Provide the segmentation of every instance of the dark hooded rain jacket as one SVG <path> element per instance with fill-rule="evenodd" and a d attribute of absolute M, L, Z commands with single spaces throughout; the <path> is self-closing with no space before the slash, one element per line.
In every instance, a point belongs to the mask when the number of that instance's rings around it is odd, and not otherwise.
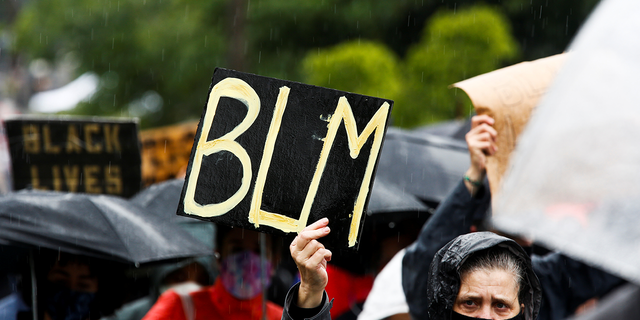
<path fill-rule="evenodd" d="M 424 226 L 417 240 L 407 248 L 403 260 L 402 277 L 403 287 L 412 319 L 417 320 L 428 320 L 426 289 L 429 285 L 429 273 L 425 272 L 429 267 L 437 251 L 445 244 L 462 234 L 468 233 L 473 223 L 484 218 L 491 201 L 491 197 L 487 187 L 482 188 L 475 197 L 471 197 L 462 180 L 439 206 L 433 215 Z M 565 319 L 573 313 L 579 305 L 591 298 L 602 296 L 621 284 L 623 280 L 598 269 L 567 257 L 557 252 L 554 252 L 543 256 L 531 255 L 533 268 L 540 281 L 543 293 L 543 300 L 538 320 L 556 320 Z"/>
<path fill-rule="evenodd" d="M 451 319 L 452 310 L 460 287 L 460 278 L 459 271 L 461 266 L 471 255 L 490 248 L 497 247 L 506 248 L 517 257 L 525 268 L 525 274 L 522 284 L 521 293 L 519 302 L 525 305 L 524 314 L 524 320 L 532 320 L 536 319 L 542 300 L 540 283 L 534 272 L 528 255 L 517 243 L 510 239 L 488 232 L 477 232 L 460 236 L 454 239 L 437 252 L 431 264 L 429 272 L 429 283 L 426 291 L 427 311 L 431 320 L 447 320 Z"/>

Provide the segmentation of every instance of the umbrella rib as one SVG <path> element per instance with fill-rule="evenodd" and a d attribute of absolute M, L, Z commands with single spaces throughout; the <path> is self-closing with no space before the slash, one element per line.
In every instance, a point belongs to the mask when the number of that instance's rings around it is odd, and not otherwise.
<path fill-rule="evenodd" d="M 132 258 L 134 257 L 130 251 L 128 246 L 126 246 L 120 237 L 120 233 L 118 233 L 112 222 L 107 218 L 103 215 L 100 216 L 107 222 L 107 223 L 111 228 L 114 234 L 116 234 L 118 240 L 125 249 L 128 254 L 132 259 L 130 260 L 136 260 Z M 95 204 L 91 198 L 89 197 L 88 199 L 92 206 L 94 206 L 98 211 L 103 212 L 103 210 Z M 132 261 L 130 262 L 137 263 L 138 263 L 138 261 Z M 126 259 L 128 258 L 126 257 L 120 257 Z M 111 255 L 115 255 L 112 252 Z"/>

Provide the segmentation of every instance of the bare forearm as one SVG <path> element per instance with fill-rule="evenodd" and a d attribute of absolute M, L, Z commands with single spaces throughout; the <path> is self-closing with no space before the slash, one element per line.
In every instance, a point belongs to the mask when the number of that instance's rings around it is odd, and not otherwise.
<path fill-rule="evenodd" d="M 323 296 L 324 290 L 318 290 L 305 285 L 304 283 L 301 283 L 298 293 L 297 306 L 301 308 L 314 308 L 320 306 Z"/>

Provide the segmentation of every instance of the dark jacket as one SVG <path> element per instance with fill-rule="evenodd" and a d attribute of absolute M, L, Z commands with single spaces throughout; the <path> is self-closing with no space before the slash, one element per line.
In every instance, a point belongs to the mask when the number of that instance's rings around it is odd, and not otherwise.
<path fill-rule="evenodd" d="M 615 290 L 602 299 L 593 310 L 591 310 L 577 317 L 571 318 L 571 320 L 604 320 L 623 319 L 627 320 L 640 318 L 640 289 L 636 284 L 626 284 Z"/>
<path fill-rule="evenodd" d="M 543 303 L 538 320 L 561 320 L 571 316 L 579 306 L 588 300 L 595 297 L 599 298 L 626 282 L 625 281 L 608 273 L 558 253 L 553 253 L 543 256 L 532 255 L 533 268 L 540 280 L 543 291 Z"/>
<path fill-rule="evenodd" d="M 427 304 L 426 309 L 430 320 L 450 320 L 454 304 L 461 284 L 459 272 L 461 266 L 470 256 L 484 250 L 495 247 L 506 248 L 517 257 L 525 272 L 520 290 L 521 294 L 519 302 L 525 305 L 524 320 L 535 320 L 541 303 L 541 291 L 540 284 L 534 272 L 528 254 L 515 241 L 489 232 L 477 232 L 462 235 L 449 242 L 436 253 L 429 270 L 429 281 L 426 293 Z"/>
<path fill-rule="evenodd" d="M 315 320 L 331 320 L 330 310 L 332 306 L 332 301 L 329 301 L 326 291 L 324 292 L 322 301 L 319 307 L 314 309 L 303 309 L 297 308 L 293 299 L 298 297 L 299 282 L 289 290 L 285 299 L 285 304 L 281 320 L 300 320 L 304 319 Z"/>
<path fill-rule="evenodd" d="M 431 262 L 437 251 L 444 245 L 459 235 L 468 233 L 473 222 L 483 218 L 490 205 L 491 197 L 486 187 L 479 191 L 476 197 L 471 197 L 462 180 L 439 206 L 434 214 L 423 227 L 417 240 L 407 248 L 403 261 L 402 272 L 403 287 L 412 319 L 429 319 L 428 315 L 426 287 L 428 289 L 429 275 L 425 270 L 429 270 Z M 590 298 L 603 295 L 625 281 L 607 273 L 557 253 L 552 253 L 542 257 L 532 255 L 532 266 L 540 282 L 542 290 L 542 303 L 538 318 L 540 320 L 557 320 L 564 319 L 573 313 L 578 306 Z"/>

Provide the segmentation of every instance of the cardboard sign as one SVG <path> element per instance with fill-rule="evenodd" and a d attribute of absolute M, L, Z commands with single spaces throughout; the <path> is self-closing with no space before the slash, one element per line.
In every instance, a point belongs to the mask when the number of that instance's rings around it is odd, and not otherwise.
<path fill-rule="evenodd" d="M 329 217 L 331 233 L 322 243 L 342 247 L 354 247 L 357 242 L 372 185 L 376 166 L 393 101 L 216 68 L 208 100 L 197 131 L 177 214 L 186 215 L 234 226 L 274 233 L 300 232 L 307 225 L 323 217 Z"/>
<path fill-rule="evenodd" d="M 189 159 L 196 130 L 198 125 L 197 121 L 140 131 L 140 137 L 142 144 L 142 178 L 144 187 L 171 179 L 184 177 Z"/>
<path fill-rule="evenodd" d="M 5 122 L 11 157 L 13 177 L 13 186 L 15 190 L 31 187 L 35 189 L 117 195 L 127 197 L 131 196 L 138 192 L 141 186 L 140 153 L 136 121 L 93 118 L 80 119 L 76 118 L 38 118 L 22 116 L 6 119 Z"/>
<path fill-rule="evenodd" d="M 527 123 L 532 112 L 566 58 L 565 53 L 529 62 L 524 62 L 456 83 L 452 86 L 463 89 L 471 99 L 477 114 L 486 114 L 495 119 L 494 127 L 499 134 L 496 143 L 498 150 L 493 156 L 487 158 L 487 174 L 494 203 L 498 197 L 502 178 L 509 165 L 509 159 L 515 147 L 517 139 Z"/>

